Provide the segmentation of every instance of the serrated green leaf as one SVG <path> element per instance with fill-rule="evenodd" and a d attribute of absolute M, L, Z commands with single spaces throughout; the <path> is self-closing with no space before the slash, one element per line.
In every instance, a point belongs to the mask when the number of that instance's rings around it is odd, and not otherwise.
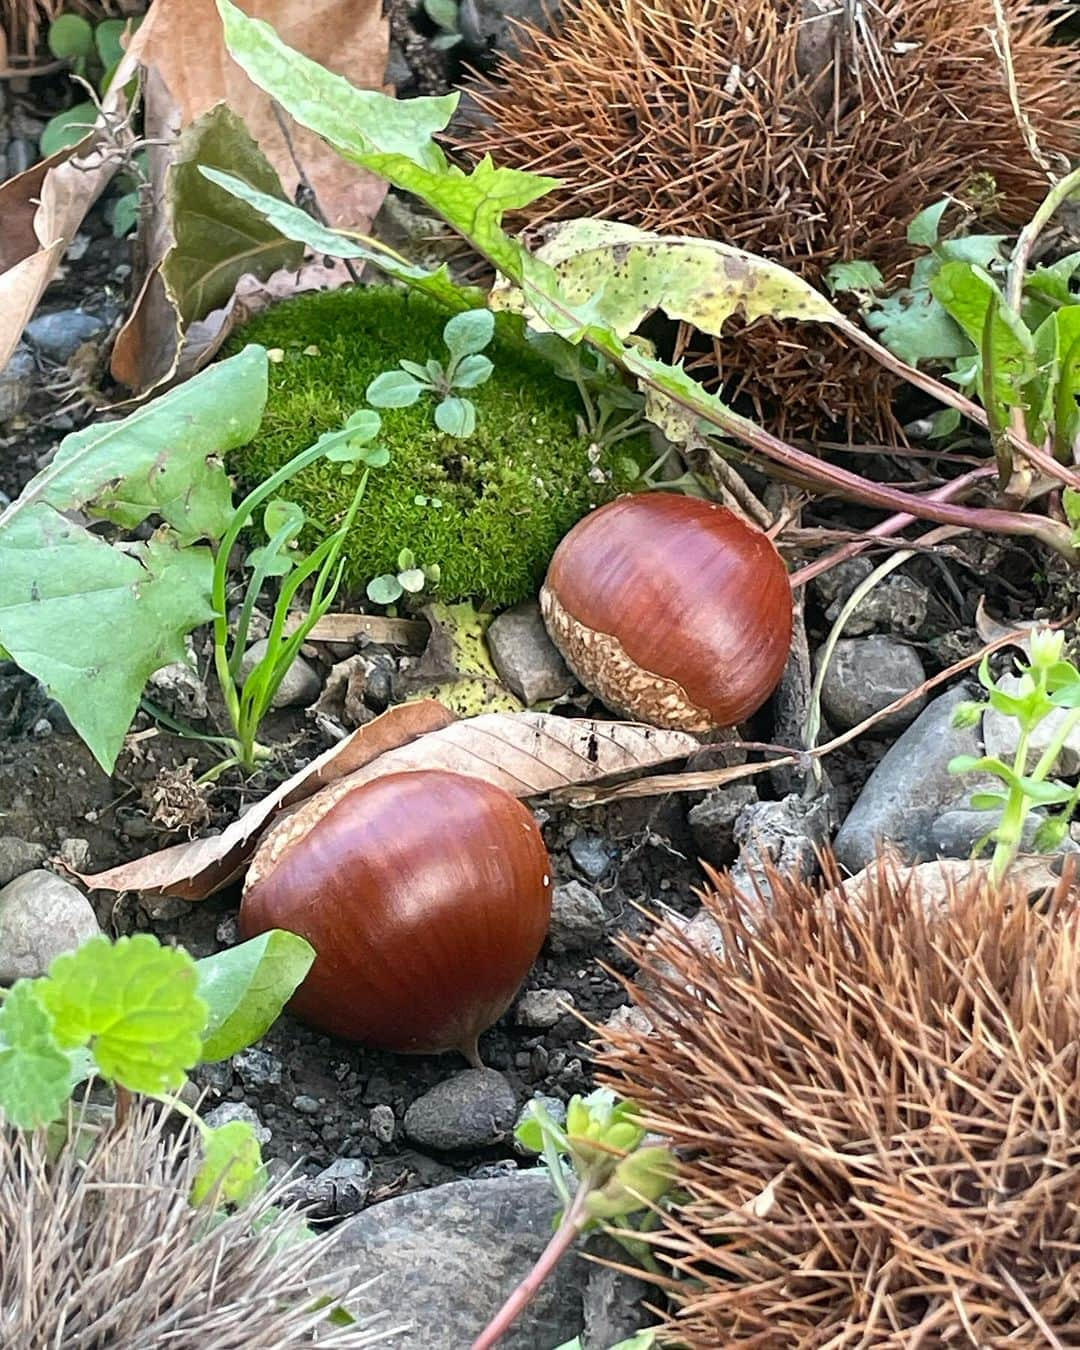
<path fill-rule="evenodd" d="M 186 126 L 175 146 L 166 180 L 165 204 L 174 241 L 161 264 L 162 276 L 183 328 L 230 301 L 239 278 L 249 272 L 264 280 L 280 268 L 298 267 L 303 255 L 302 245 L 284 235 L 258 210 L 210 180 L 201 170 L 204 166 L 229 172 L 261 192 L 285 200 L 280 179 L 237 114 L 222 102 Z"/>
<path fill-rule="evenodd" d="M 411 406 L 417 402 L 425 388 L 415 377 L 403 370 L 391 370 L 376 376 L 367 386 L 365 397 L 373 406 L 381 408 L 395 408 Z"/>
<path fill-rule="evenodd" d="M 53 1035 L 51 1016 L 37 997 L 37 981 L 23 979 L 16 982 L 0 1005 L 0 1119 L 22 1129 L 32 1129 L 56 1120 L 61 1116 L 72 1091 L 72 1063 Z"/>
<path fill-rule="evenodd" d="M 1036 374 L 1033 337 L 1020 318 L 1008 307 L 996 282 L 984 269 L 968 263 L 948 262 L 943 265 L 931 284 L 931 292 L 979 350 L 984 367 L 989 361 L 993 376 L 993 394 L 999 409 L 1007 409 L 1024 403 L 1024 387 Z M 985 349 L 984 334 L 989 331 L 989 347 Z M 993 414 L 995 409 L 988 408 L 986 412 Z"/>
<path fill-rule="evenodd" d="M 435 410 L 435 423 L 442 432 L 458 438 L 466 438 L 474 434 L 476 423 L 476 414 L 475 405 L 469 400 L 464 398 L 450 397 L 440 401 Z"/>
<path fill-rule="evenodd" d="M 182 949 L 164 947 L 150 934 L 139 934 L 110 943 L 104 936 L 93 938 L 74 952 L 57 957 L 37 988 L 37 996 L 53 1019 L 53 1033 L 60 1047 L 72 1048 L 89 1044 L 101 1075 L 133 1091 L 156 1095 L 180 1087 L 188 1070 L 199 1061 L 208 1008 L 196 992 L 197 972 L 194 960 Z"/>
<path fill-rule="evenodd" d="M 484 307 L 454 315 L 446 324 L 443 331 L 443 339 L 452 357 L 459 360 L 466 356 L 482 352 L 492 340 L 495 326 L 493 313 Z"/>
<path fill-rule="evenodd" d="M 206 1131 L 201 1140 L 203 1159 L 192 1186 L 191 1203 L 198 1206 L 209 1199 L 223 1205 L 243 1205 L 266 1185 L 260 1146 L 249 1122 L 236 1120 Z"/>
<path fill-rule="evenodd" d="M 853 260 L 834 264 L 826 272 L 826 284 L 832 294 L 846 293 L 851 292 L 869 294 L 884 288 L 884 278 L 875 264 L 864 260 Z"/>
<path fill-rule="evenodd" d="M 452 387 L 456 389 L 471 389 L 483 384 L 491 377 L 494 367 L 492 361 L 481 353 L 464 357 L 457 366 L 454 372 Z"/>
<path fill-rule="evenodd" d="M 226 1059 L 260 1039 L 276 1020 L 309 971 L 315 957 L 314 948 L 304 939 L 290 932 L 274 929 L 246 942 L 197 962 L 197 992 L 208 1008 L 208 1018 L 203 1035 L 202 1060 L 214 1062 Z"/>
<path fill-rule="evenodd" d="M 972 353 L 972 344 L 960 327 L 926 287 L 900 291 L 880 301 L 866 316 L 867 325 L 887 348 L 902 360 L 915 367 L 946 362 Z"/>
<path fill-rule="evenodd" d="M 944 199 L 924 209 L 916 215 L 907 228 L 906 236 L 909 243 L 919 246 L 931 248 L 938 242 L 941 221 L 950 204 L 950 199 Z"/>

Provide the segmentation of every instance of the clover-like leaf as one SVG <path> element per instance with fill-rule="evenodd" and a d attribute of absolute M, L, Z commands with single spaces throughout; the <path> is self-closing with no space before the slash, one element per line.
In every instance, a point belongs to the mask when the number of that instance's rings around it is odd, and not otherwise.
<path fill-rule="evenodd" d="M 435 409 L 435 422 L 439 429 L 449 435 L 459 438 L 466 438 L 474 433 L 476 422 L 475 406 L 469 399 L 451 397 L 443 400 Z"/>
<path fill-rule="evenodd" d="M 305 939 L 284 930 L 272 929 L 255 938 L 196 962 L 197 991 L 208 1007 L 208 1019 L 203 1035 L 202 1059 L 207 1063 L 224 1060 L 260 1039 L 275 1021 L 310 969 L 315 957 L 315 950 Z"/>
<path fill-rule="evenodd" d="M 163 946 L 150 934 L 139 934 L 110 943 L 104 936 L 93 938 L 74 952 L 56 958 L 38 988 L 38 998 L 53 1018 L 53 1033 L 61 1048 L 89 1045 L 102 1075 L 132 1090 L 154 1095 L 180 1087 L 187 1071 L 199 1061 L 209 1009 L 197 994 L 197 966 L 187 951 Z"/>
<path fill-rule="evenodd" d="M 397 577 L 391 574 L 386 574 L 373 578 L 366 587 L 366 594 L 373 603 L 387 605 L 394 603 L 403 593 L 403 589 Z"/>
<path fill-rule="evenodd" d="M 495 322 L 493 313 L 486 309 L 475 309 L 456 314 L 447 321 L 443 331 L 443 339 L 452 357 L 458 360 L 468 355 L 481 352 L 491 341 L 494 335 Z"/>
<path fill-rule="evenodd" d="M 413 568 L 400 571 L 397 576 L 397 580 L 404 591 L 413 594 L 418 593 L 423 590 L 427 580 L 424 570 L 419 568 Z"/>
<path fill-rule="evenodd" d="M 260 1146 L 251 1125 L 247 1121 L 234 1120 L 216 1128 L 207 1130 L 202 1139 L 203 1160 L 192 1186 L 191 1203 L 198 1205 L 210 1199 L 222 1204 L 241 1205 L 258 1193 L 266 1182 Z"/>
<path fill-rule="evenodd" d="M 401 370 L 392 370 L 380 374 L 369 383 L 366 392 L 367 401 L 377 408 L 394 408 L 415 405 L 426 386 L 408 372 Z"/>
<path fill-rule="evenodd" d="M 19 1128 L 32 1129 L 59 1119 L 72 1091 L 72 1062 L 57 1042 L 52 1029 L 52 1018 L 37 997 L 39 982 L 23 979 L 16 982 L 0 1005 L 0 1118 Z"/>

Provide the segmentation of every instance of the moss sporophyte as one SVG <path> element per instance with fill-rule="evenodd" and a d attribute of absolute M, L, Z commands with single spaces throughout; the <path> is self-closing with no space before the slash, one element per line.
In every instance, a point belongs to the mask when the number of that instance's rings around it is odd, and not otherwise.
<path fill-rule="evenodd" d="M 536 592 L 555 546 L 578 519 L 630 486 L 650 455 L 632 441 L 596 451 L 580 428 L 582 405 L 576 389 L 521 340 L 521 320 L 505 313 L 496 317 L 494 341 L 485 349 L 494 366 L 490 379 L 467 391 L 476 411 L 475 431 L 465 440 L 437 427 L 430 398 L 384 411 L 380 441 L 391 453 L 387 467 L 370 479 L 343 548 L 343 587 L 361 593 L 374 577 L 396 573 L 403 548 L 426 566 L 439 567 L 438 595 L 447 601 L 477 596 L 494 605 L 508 605 Z M 387 287 L 358 287 L 300 297 L 256 318 L 234 340 L 236 348 L 255 341 L 280 355 L 270 368 L 270 391 L 262 426 L 249 444 L 229 457 L 229 468 L 247 485 L 265 480 L 300 450 L 365 406 L 369 385 L 403 360 L 419 364 L 445 357 L 446 311 L 422 296 Z M 332 462 L 320 459 L 289 482 L 289 497 L 304 509 L 307 525 L 300 542 L 310 548 L 347 514 L 356 485 Z"/>

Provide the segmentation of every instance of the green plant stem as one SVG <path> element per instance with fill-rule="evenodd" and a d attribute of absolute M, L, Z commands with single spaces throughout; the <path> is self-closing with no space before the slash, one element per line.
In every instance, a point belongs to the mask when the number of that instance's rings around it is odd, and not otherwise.
<path fill-rule="evenodd" d="M 1033 800 L 1020 788 L 1010 786 L 1000 825 L 995 832 L 996 844 L 991 863 L 990 875 L 992 882 L 999 885 L 1018 852 L 1022 840 L 1023 826 Z M 1069 735 L 1080 722 L 1080 708 L 1071 710 L 1049 742 L 1029 776 L 1035 781 L 1042 783 L 1053 768 Z M 1013 763 L 1013 770 L 1019 776 L 1025 776 L 1031 727 L 1022 730 Z"/>
<path fill-rule="evenodd" d="M 580 1182 L 571 1204 L 564 1214 L 558 1228 L 530 1272 L 514 1290 L 496 1315 L 472 1345 L 471 1350 L 491 1350 L 502 1338 L 533 1299 L 579 1235 L 587 1219 L 586 1204 L 593 1184 L 587 1175 Z"/>

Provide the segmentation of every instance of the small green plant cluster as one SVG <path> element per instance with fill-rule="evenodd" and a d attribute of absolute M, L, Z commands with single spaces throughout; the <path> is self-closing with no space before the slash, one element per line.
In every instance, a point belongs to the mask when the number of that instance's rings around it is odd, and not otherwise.
<path fill-rule="evenodd" d="M 670 1149 L 649 1141 L 635 1104 L 618 1100 L 612 1091 L 601 1088 L 584 1097 L 574 1096 L 568 1104 L 565 1128 L 558 1124 L 542 1104 L 533 1100 L 529 1113 L 514 1133 L 524 1148 L 541 1155 L 562 1206 L 553 1237 L 534 1267 L 473 1344 L 472 1350 L 487 1350 L 499 1342 L 579 1236 L 602 1228 L 645 1269 L 658 1270 L 647 1242 L 632 1235 L 655 1227 L 658 1207 L 673 1190 L 678 1168 Z M 652 1344 L 649 1331 L 625 1344 L 632 1346 Z"/>
<path fill-rule="evenodd" d="M 379 374 L 366 389 L 366 400 L 375 408 L 399 408 L 413 406 L 425 392 L 438 398 L 433 419 L 439 431 L 458 438 L 469 438 L 476 429 L 476 406 L 470 399 L 462 396 L 460 391 L 476 388 L 489 380 L 494 369 L 491 359 L 482 354 L 494 337 L 495 321 L 490 309 L 477 309 L 456 314 L 447 321 L 441 336 L 450 356 L 445 365 L 432 357 L 424 365 L 410 360 L 401 360 L 398 369 Z"/>
<path fill-rule="evenodd" d="M 995 845 L 991 866 L 991 877 L 1000 882 L 1018 852 L 1028 816 L 1036 807 L 1058 807 L 1041 823 L 1034 840 L 1038 851 L 1053 851 L 1065 837 L 1080 798 L 1080 784 L 1072 786 L 1051 778 L 1066 740 L 1080 721 L 1080 669 L 1063 658 L 1064 633 L 1044 629 L 1033 631 L 1030 640 L 1031 662 L 1021 666 L 1017 689 L 1007 691 L 991 674 L 988 657 L 980 664 L 979 681 L 987 692 L 986 702 L 970 701 L 957 706 L 953 718 L 955 726 L 974 726 L 987 706 L 1016 721 L 1019 735 L 1011 765 L 994 756 L 963 755 L 954 758 L 948 767 L 953 774 L 986 773 L 1000 780 L 1003 791 L 974 792 L 970 801 L 973 809 L 1001 811 L 999 823 L 976 845 L 977 854 L 988 841 Z M 1029 767 L 1032 739 L 1038 728 L 1054 715 L 1057 721 L 1033 767 Z"/>
<path fill-rule="evenodd" d="M 269 1029 L 310 968 L 316 953 L 304 939 L 278 929 L 198 962 L 182 949 L 163 946 L 149 933 L 110 941 L 102 935 L 55 959 L 44 977 L 20 980 L 0 993 L 0 1122 L 28 1131 L 61 1121 L 78 1086 L 92 1076 L 114 1088 L 119 1111 L 133 1092 L 161 1100 L 190 1118 L 200 1134 L 205 1159 L 195 1183 L 193 1202 L 240 1203 L 265 1183 L 258 1141 L 246 1122 L 232 1122 L 213 1130 L 174 1097 L 195 1065 L 223 1061 L 255 1042 Z"/>
<path fill-rule="evenodd" d="M 447 51 L 457 46 L 464 40 L 460 28 L 460 17 L 458 0 L 423 0 L 423 10 L 438 30 L 431 43 L 436 50 Z"/>
<path fill-rule="evenodd" d="M 535 593 L 556 544 L 580 517 L 636 482 L 646 438 L 594 448 L 579 423 L 582 408 L 572 383 L 553 372 L 546 358 L 523 342 L 521 320 L 509 314 L 494 316 L 494 338 L 485 340 L 493 316 L 487 311 L 447 322 L 445 308 L 422 295 L 384 286 L 367 286 L 297 297 L 259 316 L 238 335 L 235 346 L 254 341 L 282 354 L 270 367 L 267 407 L 258 433 L 228 461 L 244 482 L 256 485 L 381 390 L 388 377 L 410 400 L 385 415 L 380 439 L 393 456 L 390 468 L 369 485 L 343 548 L 343 586 L 361 593 L 375 578 L 380 603 L 389 603 L 393 577 L 407 594 L 409 574 L 439 567 L 438 594 L 448 602 L 474 597 L 493 605 L 508 605 Z M 457 373 L 483 374 L 487 367 L 464 364 L 478 358 L 492 365 L 490 376 L 470 389 L 472 435 L 465 439 L 440 429 L 426 409 L 425 388 L 418 375 L 444 344 L 446 331 L 470 347 L 482 341 L 487 354 L 457 347 Z M 348 510 L 350 491 L 333 464 L 320 461 L 295 477 L 289 495 L 304 509 L 308 524 L 300 540 L 309 545 Z M 387 373 L 388 359 L 409 364 Z M 440 367 L 444 380 L 456 358 L 452 348 L 449 365 Z"/>
<path fill-rule="evenodd" d="M 428 589 L 437 586 L 441 576 L 441 567 L 437 564 L 419 565 L 412 550 L 405 548 L 398 553 L 397 572 L 384 574 L 371 580 L 366 589 L 367 596 L 374 603 L 391 606 L 405 594 L 415 596 Z"/>

